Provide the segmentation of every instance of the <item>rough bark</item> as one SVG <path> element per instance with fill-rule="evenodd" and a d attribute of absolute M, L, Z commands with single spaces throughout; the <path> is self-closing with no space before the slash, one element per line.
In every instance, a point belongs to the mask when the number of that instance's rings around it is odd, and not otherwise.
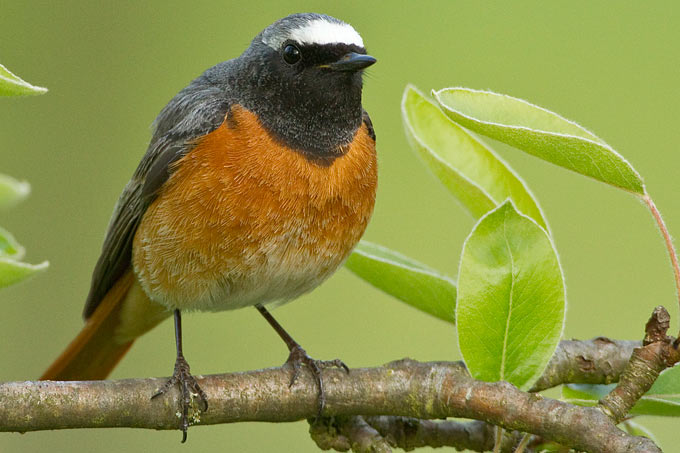
<path fill-rule="evenodd" d="M 511 431 L 504 443 L 503 451 L 510 451 L 524 432 L 583 451 L 600 452 L 660 452 L 651 440 L 626 434 L 615 426 L 665 367 L 672 366 L 680 357 L 673 338 L 665 335 L 668 326 L 667 313 L 658 307 L 647 326 L 647 334 L 643 343 L 610 340 L 602 338 L 586 341 L 563 341 L 545 372 L 532 391 L 537 391 L 565 383 L 609 383 L 620 379 L 620 385 L 595 408 L 580 407 L 519 390 L 504 382 L 490 383 L 473 380 L 461 362 L 421 363 L 406 359 L 375 368 L 353 369 L 349 375 L 337 370 L 325 370 L 326 404 L 324 423 L 312 423 L 312 436 L 320 447 L 339 450 L 389 452 L 393 446 L 408 450 L 423 446 L 447 446 L 483 451 L 493 444 L 493 424 Z M 129 379 L 117 381 L 61 382 L 13 382 L 0 384 L 0 431 L 22 432 L 51 429 L 122 427 L 173 429 L 178 427 L 176 392 L 153 401 L 149 398 L 165 379 Z M 251 421 L 287 422 L 317 417 L 317 391 L 313 379 L 306 373 L 289 389 L 291 369 L 283 367 L 257 371 L 200 377 L 200 383 L 210 400 L 210 410 L 204 414 L 194 410 L 193 424 L 211 424 Z M 452 417 L 479 420 L 468 423 L 430 421 Z"/>

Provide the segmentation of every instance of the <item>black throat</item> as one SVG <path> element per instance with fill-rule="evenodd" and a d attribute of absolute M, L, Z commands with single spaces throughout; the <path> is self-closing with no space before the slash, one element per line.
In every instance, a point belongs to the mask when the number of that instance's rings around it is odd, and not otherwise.
<path fill-rule="evenodd" d="M 240 103 L 257 115 L 262 125 L 276 140 L 300 153 L 310 162 L 327 167 L 347 152 L 357 130 L 361 126 L 363 110 L 361 105 L 362 83 L 362 72 L 335 72 L 320 67 L 288 68 L 275 51 L 258 53 L 258 58 L 244 54 L 241 58 L 240 77 L 238 77 Z"/>

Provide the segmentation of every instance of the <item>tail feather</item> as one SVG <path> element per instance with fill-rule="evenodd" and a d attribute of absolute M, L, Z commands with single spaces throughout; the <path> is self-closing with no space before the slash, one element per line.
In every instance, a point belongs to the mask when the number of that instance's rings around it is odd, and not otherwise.
<path fill-rule="evenodd" d="M 44 380 L 97 380 L 106 378 L 130 348 L 134 340 L 121 341 L 117 339 L 116 331 L 119 327 L 123 302 L 134 282 L 134 274 L 129 270 L 116 283 L 106 295 L 78 335 L 39 379 Z"/>

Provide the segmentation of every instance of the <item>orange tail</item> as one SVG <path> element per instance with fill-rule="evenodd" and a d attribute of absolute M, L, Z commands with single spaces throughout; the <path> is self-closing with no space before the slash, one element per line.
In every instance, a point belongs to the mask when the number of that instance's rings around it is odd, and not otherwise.
<path fill-rule="evenodd" d="M 97 380 L 106 378 L 129 349 L 136 338 L 149 330 L 172 314 L 168 309 L 149 300 L 130 269 L 120 278 L 102 300 L 77 336 L 40 378 L 42 380 Z"/>
<path fill-rule="evenodd" d="M 122 304 L 133 283 L 134 279 L 132 272 L 127 272 L 123 277 L 119 279 L 103 299 L 78 335 L 39 379 L 44 380 L 92 380 L 105 379 L 131 346 L 134 340 L 123 342 L 117 342 L 115 332 L 120 322 Z"/>

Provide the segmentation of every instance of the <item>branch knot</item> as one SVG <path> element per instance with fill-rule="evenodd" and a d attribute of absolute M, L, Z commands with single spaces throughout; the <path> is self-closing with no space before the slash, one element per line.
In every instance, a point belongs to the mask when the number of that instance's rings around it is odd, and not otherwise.
<path fill-rule="evenodd" d="M 675 339 L 666 335 L 670 324 L 670 316 L 667 310 L 662 306 L 657 306 L 645 326 L 645 335 L 642 347 L 635 348 L 631 357 L 615 389 L 599 401 L 599 407 L 616 423 L 622 421 L 635 404 L 651 387 L 662 371 L 680 361 L 680 351 L 674 347 Z"/>

